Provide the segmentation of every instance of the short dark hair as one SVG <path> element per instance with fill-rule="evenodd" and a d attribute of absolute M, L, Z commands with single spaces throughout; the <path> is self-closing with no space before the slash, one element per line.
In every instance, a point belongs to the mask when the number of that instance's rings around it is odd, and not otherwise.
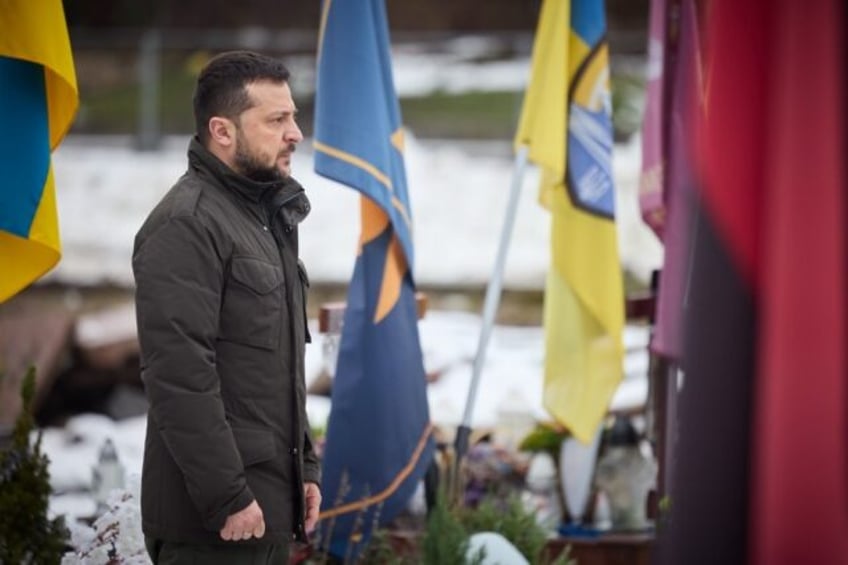
<path fill-rule="evenodd" d="M 197 135 L 205 146 L 209 138 L 208 123 L 213 116 L 221 116 L 234 119 L 251 107 L 252 103 L 246 91 L 246 85 L 259 81 L 269 81 L 277 83 L 288 82 L 290 74 L 287 68 L 279 61 L 270 57 L 249 51 L 232 51 L 222 53 L 212 58 L 203 69 L 198 77 L 193 98 L 193 104 Z"/>

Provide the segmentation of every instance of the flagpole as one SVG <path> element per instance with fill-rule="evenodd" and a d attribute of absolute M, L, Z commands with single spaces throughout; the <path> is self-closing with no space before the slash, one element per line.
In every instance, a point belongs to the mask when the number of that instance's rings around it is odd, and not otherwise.
<path fill-rule="evenodd" d="M 527 145 L 521 145 L 515 158 L 509 199 L 500 239 L 499 247 L 493 272 L 485 296 L 482 325 L 472 371 L 472 378 L 461 425 L 457 429 L 455 445 L 454 477 L 458 480 L 461 462 L 468 449 L 468 442 L 471 430 L 470 424 L 482 370 L 485 360 L 488 343 L 491 335 L 502 292 L 503 274 L 508 250 L 517 214 L 518 202 L 525 170 L 527 165 L 529 149 Z"/>

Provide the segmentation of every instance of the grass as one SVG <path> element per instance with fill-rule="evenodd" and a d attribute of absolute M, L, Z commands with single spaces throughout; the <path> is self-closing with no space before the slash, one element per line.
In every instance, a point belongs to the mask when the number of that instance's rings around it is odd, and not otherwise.
<path fill-rule="evenodd" d="M 419 137 L 430 137 L 464 139 L 511 139 L 514 134 L 523 99 L 523 92 L 504 91 L 458 93 L 436 92 L 428 96 L 400 99 L 401 109 L 405 124 Z M 107 82 L 99 78 L 97 71 L 99 61 L 79 60 L 80 74 L 81 108 L 73 130 L 78 133 L 131 134 L 138 130 L 140 93 L 133 62 L 128 60 L 116 77 Z M 194 130 L 191 100 L 197 70 L 192 58 L 174 55 L 163 57 L 161 64 L 161 81 L 159 87 L 159 126 L 162 133 L 188 133 Z M 612 79 L 614 111 L 613 119 L 617 138 L 625 137 L 637 129 L 641 118 L 641 104 L 644 87 L 641 77 L 615 75 Z M 309 137 L 312 132 L 313 101 L 311 96 L 298 98 L 295 92 L 304 134 Z"/>
<path fill-rule="evenodd" d="M 441 137 L 475 139 L 509 139 L 514 135 L 523 95 L 519 92 L 472 92 L 457 94 L 438 92 L 426 97 L 401 99 L 401 110 L 405 122 L 418 137 Z"/>
<path fill-rule="evenodd" d="M 74 131 L 89 133 L 134 133 L 137 129 L 139 114 L 139 105 L 140 89 L 133 81 L 110 86 L 86 89 L 85 84 L 81 85 L 81 106 L 79 116 L 74 126 Z M 163 71 L 159 94 L 160 106 L 159 111 L 161 132 L 166 133 L 185 133 L 193 130 L 194 124 L 191 101 L 195 78 L 192 74 L 181 68 L 168 68 Z"/>
<path fill-rule="evenodd" d="M 437 93 L 431 96 L 400 100 L 405 123 L 417 136 L 480 139 L 509 139 L 513 134 L 521 97 L 520 93 L 506 92 L 478 92 L 456 95 Z M 139 109 L 139 90 L 135 84 L 126 84 L 111 88 L 86 91 L 83 87 L 81 95 L 81 113 L 74 127 L 74 131 L 89 133 L 133 133 L 137 128 Z M 164 74 L 160 87 L 160 128 L 163 133 L 187 133 L 194 129 L 191 100 L 194 78 L 184 71 L 172 70 Z M 300 110 L 301 126 L 307 136 L 312 132 L 312 100 L 296 100 Z"/>

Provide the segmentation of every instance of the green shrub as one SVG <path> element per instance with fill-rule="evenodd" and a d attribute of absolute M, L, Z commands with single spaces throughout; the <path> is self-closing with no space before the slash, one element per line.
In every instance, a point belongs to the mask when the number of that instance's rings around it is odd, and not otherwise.
<path fill-rule="evenodd" d="M 534 517 L 525 511 L 518 496 L 512 495 L 504 499 L 489 496 L 482 501 L 476 509 L 463 509 L 460 513 L 460 521 L 468 532 L 481 532 L 488 531 L 498 533 L 508 540 L 531 562 L 537 559 L 544 547 L 547 536 L 546 532 L 537 524 Z"/>
<path fill-rule="evenodd" d="M 51 565 L 60 562 L 68 535 L 63 517 L 48 521 L 47 512 L 50 489 L 47 457 L 41 453 L 41 433 L 33 445 L 29 440 L 34 424 L 32 405 L 35 387 L 35 371 L 31 368 L 23 380 L 21 394 L 23 401 L 21 413 L 14 428 L 12 445 L 0 455 L 0 563 L 16 564 Z"/>
<path fill-rule="evenodd" d="M 482 551 L 471 560 L 466 562 L 466 554 L 469 543 L 469 534 L 456 515 L 448 506 L 444 495 L 440 493 L 435 506 L 428 517 L 427 526 L 421 545 L 421 564 L 426 565 L 473 565 L 482 563 L 484 556 Z"/>
<path fill-rule="evenodd" d="M 387 530 L 383 529 L 374 532 L 360 560 L 361 564 L 370 563 L 384 565 L 405 565 L 404 558 L 396 553 L 395 549 L 391 543 L 389 534 Z"/>

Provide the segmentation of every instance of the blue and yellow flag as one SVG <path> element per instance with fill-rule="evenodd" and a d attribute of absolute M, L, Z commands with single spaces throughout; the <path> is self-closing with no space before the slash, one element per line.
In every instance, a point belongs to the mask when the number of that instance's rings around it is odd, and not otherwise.
<path fill-rule="evenodd" d="M 350 285 L 332 394 L 332 401 L 323 466 L 322 530 L 330 533 L 330 551 L 338 556 L 355 555 L 365 546 L 373 527 L 391 520 L 406 505 L 432 459 L 434 446 L 426 396 L 426 382 L 417 324 L 417 309 L 411 268 L 412 260 L 411 218 L 403 157 L 403 132 L 392 74 L 384 0 L 326 0 L 323 8 L 319 52 L 315 123 L 315 171 L 361 192 L 361 235 L 358 255 Z"/>
<path fill-rule="evenodd" d="M 551 415 L 585 443 L 595 435 L 622 376 L 624 308 L 623 288 L 614 217 L 614 189 L 611 166 L 612 132 L 608 58 L 603 0 L 544 0 L 533 50 L 532 74 L 515 140 L 516 147 L 529 146 L 529 158 L 542 168 L 541 202 L 552 212 L 551 268 L 547 277 L 544 314 L 546 345 L 544 404 Z"/>
<path fill-rule="evenodd" d="M 78 104 L 76 79 L 61 0 L 8 0 L 0 8 L 0 119 L 8 133 L 0 138 L 0 304 L 44 274 L 58 262 L 61 252 L 53 175 L 50 152 L 58 146 L 72 123 Z"/>

